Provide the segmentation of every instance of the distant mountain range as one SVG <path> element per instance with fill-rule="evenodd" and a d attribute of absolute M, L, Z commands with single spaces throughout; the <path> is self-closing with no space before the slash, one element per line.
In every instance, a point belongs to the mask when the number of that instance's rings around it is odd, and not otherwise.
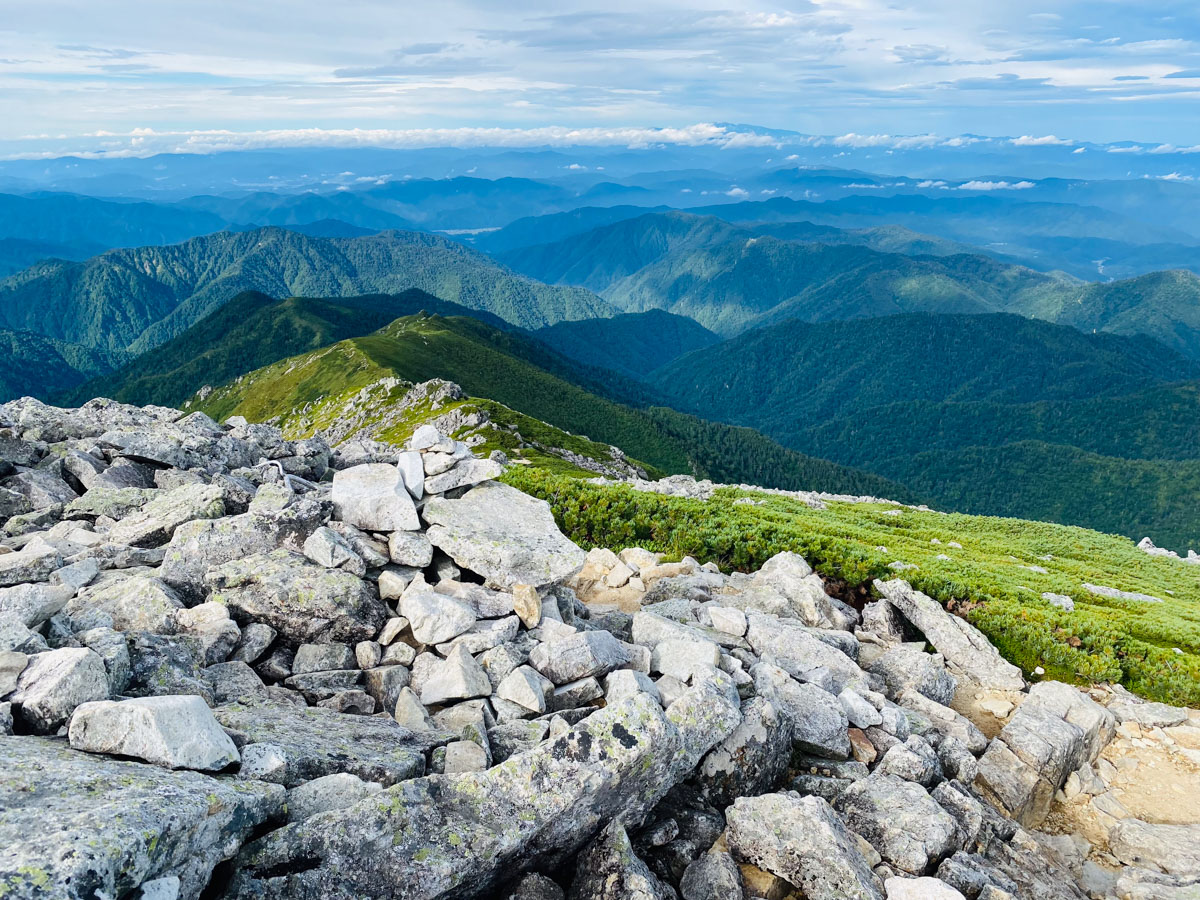
<path fill-rule="evenodd" d="M 449 239 L 415 232 L 389 232 L 357 238 L 313 238 L 275 227 L 238 233 L 223 232 L 169 246 L 114 250 L 83 262 L 46 261 L 0 281 L 0 326 L 106 351 L 144 352 L 181 332 L 241 292 L 252 289 L 277 297 L 300 295 L 333 297 L 418 289 L 463 306 L 493 314 L 522 327 L 537 328 L 565 320 L 611 315 L 615 311 L 597 296 L 580 288 L 548 286 L 505 269 L 481 254 Z"/>
<path fill-rule="evenodd" d="M 908 312 L 967 313 L 1013 312 L 1090 330 L 1149 335 L 1180 352 L 1200 360 L 1200 277 L 1185 271 L 1160 272 L 1108 284 L 1087 283 L 1001 262 L 983 254 L 917 255 L 884 252 L 856 244 L 782 240 L 708 216 L 669 211 L 627 219 L 552 243 L 517 248 L 497 255 L 512 267 L 544 282 L 578 285 L 597 292 L 619 309 L 635 311 L 657 308 L 692 318 L 719 334 L 730 336 L 755 327 L 793 319 L 812 322 L 885 316 Z"/>

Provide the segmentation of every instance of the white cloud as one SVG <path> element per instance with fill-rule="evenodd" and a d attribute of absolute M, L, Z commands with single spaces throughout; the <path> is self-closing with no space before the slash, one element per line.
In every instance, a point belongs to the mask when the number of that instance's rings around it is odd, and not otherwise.
<path fill-rule="evenodd" d="M 1012 139 L 1010 143 L 1016 146 L 1073 146 L 1075 141 L 1068 139 L 1061 139 L 1054 135 L 1049 135 L 1038 137 L 1027 135 Z"/>
<path fill-rule="evenodd" d="M 1036 186 L 1033 182 L 1027 181 L 1012 182 L 1004 181 L 987 181 L 974 180 L 958 185 L 958 190 L 977 191 L 1014 190 L 1023 190 L 1030 189 Z"/>
<path fill-rule="evenodd" d="M 1086 147 L 1079 147 L 1073 151 L 1072 150 L 1073 154 L 1082 154 L 1086 153 Z"/>
<path fill-rule="evenodd" d="M 749 191 L 739 187 L 735 186 L 725 192 L 725 195 L 737 199 L 747 199 L 750 195 Z"/>
<path fill-rule="evenodd" d="M 1191 182 L 1195 180 L 1194 176 L 1186 175 L 1177 172 L 1173 172 L 1165 175 L 1157 176 L 1158 180 L 1173 182 Z"/>
<path fill-rule="evenodd" d="M 849 133 L 834 138 L 832 143 L 836 146 L 857 148 L 880 147 L 894 149 L 910 149 L 936 146 L 942 139 L 933 134 L 908 136 L 894 136 L 886 134 L 863 135 L 854 133 Z"/>
<path fill-rule="evenodd" d="M 948 187 L 947 182 L 940 180 L 925 180 L 916 184 L 916 188 L 923 189 L 939 188 L 944 189 Z"/>

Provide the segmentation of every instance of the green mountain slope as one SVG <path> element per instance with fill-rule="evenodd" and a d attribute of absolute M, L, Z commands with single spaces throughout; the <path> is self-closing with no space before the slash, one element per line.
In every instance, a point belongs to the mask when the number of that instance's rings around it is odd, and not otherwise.
<path fill-rule="evenodd" d="M 644 313 L 619 315 L 611 318 L 559 323 L 533 332 L 535 337 L 566 356 L 592 366 L 611 369 L 634 378 L 640 378 L 684 354 L 716 343 L 721 339 L 691 319 L 658 310 L 651 310 Z"/>
<path fill-rule="evenodd" d="M 98 395 L 131 403 L 179 406 L 204 386 L 213 386 L 286 357 L 326 346 L 349 337 L 367 334 L 402 316 L 421 312 L 460 315 L 471 312 L 456 304 L 447 303 L 415 289 L 399 294 L 338 298 L 336 302 L 307 298 L 274 299 L 257 292 L 244 292 L 171 340 L 143 354 L 119 370 L 87 382 L 62 400 L 76 405 Z M 483 313 L 474 313 L 502 329 L 503 321 Z"/>
<path fill-rule="evenodd" d="M 1144 338 L 1084 334 L 1066 327 L 1008 315 L 909 315 L 812 325 L 794 321 L 749 332 L 727 342 L 686 355 L 653 374 L 652 383 L 682 407 L 703 417 L 752 427 L 801 452 L 859 466 L 901 482 L 945 508 L 1063 521 L 1186 547 L 1200 546 L 1200 520 L 1189 470 L 1200 457 L 1200 365 Z"/>
<path fill-rule="evenodd" d="M 48 393 L 72 389 L 98 372 L 106 371 L 125 359 L 122 355 L 87 348 L 25 332 L 15 332 L 0 328 L 0 402 L 29 395 L 45 397 Z"/>
<path fill-rule="evenodd" d="M 534 340 L 465 317 L 411 316 L 397 320 L 376 332 L 282 361 L 237 378 L 192 403 L 218 419 L 237 413 L 253 421 L 276 420 L 290 434 L 303 434 L 337 425 L 345 409 L 345 400 L 388 378 L 410 384 L 437 378 L 458 383 L 470 396 L 485 398 L 558 429 L 621 448 L 627 455 L 665 473 L 689 472 L 731 481 L 757 479 L 769 486 L 856 494 L 893 495 L 909 500 L 913 494 L 884 479 L 790 451 L 757 434 L 697 420 L 670 410 L 645 410 L 601 396 L 563 376 L 580 368 Z M 356 414 L 383 416 L 383 411 L 360 411 Z"/>
<path fill-rule="evenodd" d="M 632 312 L 658 308 L 691 317 L 719 334 L 732 335 L 755 325 L 792 318 L 819 321 L 889 315 L 912 311 L 981 313 L 1003 311 L 1018 303 L 1031 307 L 1044 303 L 1043 294 L 1060 294 L 1073 283 L 981 255 L 917 256 L 882 252 L 849 243 L 830 244 L 783 240 L 711 218 L 671 211 L 622 221 L 552 244 L 516 249 L 500 256 L 516 269 L 547 282 L 584 285 L 599 293 L 618 307 Z"/>
<path fill-rule="evenodd" d="M 355 296 L 374 292 L 395 293 L 416 288 L 470 308 L 491 313 L 523 327 L 537 328 L 565 320 L 609 315 L 612 310 L 599 298 L 583 289 L 545 286 L 498 266 L 483 255 L 442 237 L 399 231 L 346 239 L 312 238 L 275 227 L 237 233 L 221 232 L 170 246 L 113 250 L 80 264 L 52 260 L 0 281 L 0 325 L 88 346 L 141 353 L 175 336 L 241 292 L 252 289 L 273 296 Z"/>

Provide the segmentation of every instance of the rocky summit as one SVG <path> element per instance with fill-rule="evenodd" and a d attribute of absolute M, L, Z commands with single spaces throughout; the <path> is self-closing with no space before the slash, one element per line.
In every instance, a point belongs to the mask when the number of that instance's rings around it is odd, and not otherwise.
<path fill-rule="evenodd" d="M 1004 900 L 1186 900 L 1200 895 L 1200 713 L 1140 700 L 1118 687 L 1032 682 L 971 625 L 901 579 L 876 583 L 875 600 L 853 604 L 795 553 L 779 553 L 754 573 L 725 573 L 711 561 L 669 560 L 644 548 L 582 550 L 559 530 L 548 505 L 501 481 L 506 465 L 427 425 L 414 429 L 403 447 L 359 439 L 333 448 L 322 437 L 288 441 L 276 427 L 99 400 L 68 410 L 25 398 L 0 408 L 0 897 L 92 900 L 229 898 L 599 900 Z"/>

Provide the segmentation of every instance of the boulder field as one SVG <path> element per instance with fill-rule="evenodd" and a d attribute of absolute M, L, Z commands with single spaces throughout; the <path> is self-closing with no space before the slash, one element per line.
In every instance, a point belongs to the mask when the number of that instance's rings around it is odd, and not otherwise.
<path fill-rule="evenodd" d="M 505 464 L 425 425 L 402 448 L 366 441 L 285 440 L 276 427 L 101 400 L 63 410 L 27 398 L 0 407 L 0 897 L 153 900 L 212 898 L 504 898 L 508 900 L 1004 900 L 1183 900 L 1200 896 L 1200 798 L 1185 791 L 1164 811 L 1139 790 L 1138 767 L 1200 772 L 1200 715 L 1140 700 L 1117 688 L 1028 681 L 976 629 L 900 579 L 879 582 L 865 610 L 840 602 L 801 556 L 781 552 L 755 573 L 723 573 L 713 562 L 669 561 L 644 548 L 582 550 L 558 530 L 548 505 L 498 481 Z"/>

